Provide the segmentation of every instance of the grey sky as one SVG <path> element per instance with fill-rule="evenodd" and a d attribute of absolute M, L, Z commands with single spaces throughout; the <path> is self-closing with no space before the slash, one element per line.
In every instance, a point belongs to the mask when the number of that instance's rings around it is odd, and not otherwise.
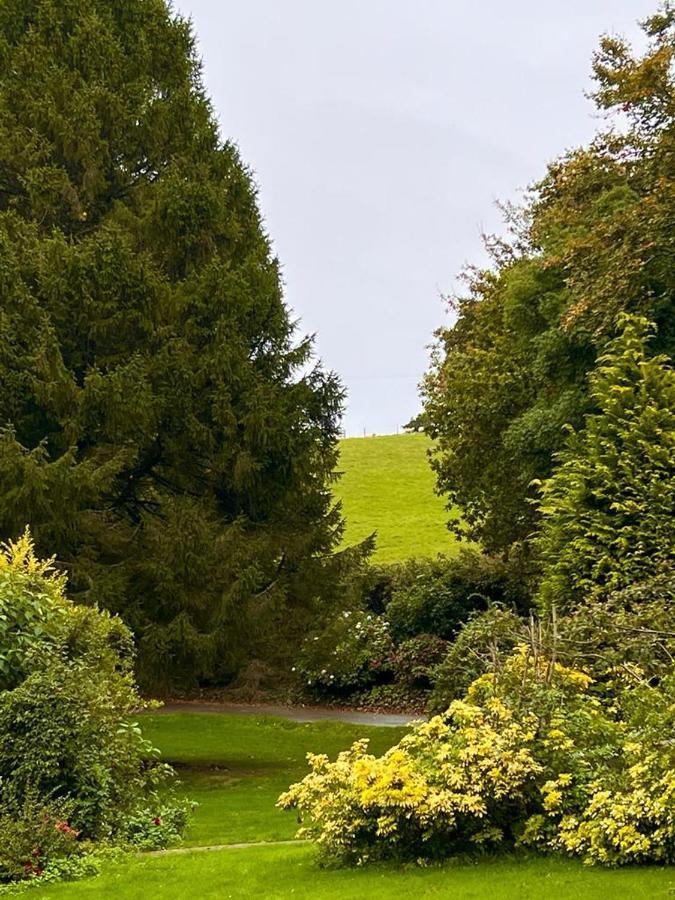
<path fill-rule="evenodd" d="M 599 124 L 584 93 L 590 86 L 590 58 L 602 31 L 617 31 L 639 41 L 637 22 L 656 9 L 656 0 L 472 0 L 239 0 L 178 0 L 176 8 L 193 19 L 205 65 L 205 80 L 225 135 L 234 139 L 259 182 L 261 206 L 284 272 L 287 301 L 301 320 L 302 331 L 317 333 L 317 350 L 326 365 L 340 374 L 349 391 L 346 433 L 392 433 L 420 409 L 416 387 L 425 369 L 432 331 L 448 319 L 439 293 L 451 291 L 464 263 L 482 260 L 480 233 L 500 228 L 495 199 L 518 199 L 520 191 L 543 173 L 547 161 L 590 137 Z"/>

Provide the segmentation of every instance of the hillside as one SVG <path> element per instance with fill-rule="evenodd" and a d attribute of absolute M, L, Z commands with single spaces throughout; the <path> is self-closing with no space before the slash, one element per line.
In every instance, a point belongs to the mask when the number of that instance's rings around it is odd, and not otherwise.
<path fill-rule="evenodd" d="M 342 500 L 347 526 L 345 543 L 352 544 L 362 540 L 373 532 L 377 532 L 377 549 L 373 559 L 377 562 L 391 562 L 418 556 L 434 556 L 438 553 L 453 554 L 457 549 L 457 541 L 445 526 L 448 518 L 443 499 L 434 494 L 434 478 L 426 456 L 431 441 L 422 433 L 361 438 L 349 438 L 341 441 L 339 470 L 345 473 L 335 487 L 335 495 Z"/>

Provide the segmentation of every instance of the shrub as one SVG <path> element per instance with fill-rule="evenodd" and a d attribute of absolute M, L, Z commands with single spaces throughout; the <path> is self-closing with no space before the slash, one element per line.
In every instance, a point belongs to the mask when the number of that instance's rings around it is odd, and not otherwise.
<path fill-rule="evenodd" d="M 4 804 L 0 819 L 0 883 L 31 878 L 40 877 L 49 864 L 78 855 L 82 852 L 82 845 L 78 843 L 79 833 L 69 825 L 69 806 L 66 801 L 43 801 L 34 790 L 25 797 L 20 809 L 11 811 Z"/>
<path fill-rule="evenodd" d="M 124 820 L 124 828 L 126 840 L 136 849 L 146 851 L 160 849 L 179 841 L 187 826 L 192 806 L 186 802 L 180 803 L 163 801 L 154 806 L 152 811 L 154 815 L 149 815 L 148 808 L 142 808 L 134 814 L 126 816 Z"/>
<path fill-rule="evenodd" d="M 4 803 L 19 809 L 30 792 L 37 790 L 40 796 L 70 801 L 72 823 L 87 839 L 108 840 L 121 836 L 123 817 L 147 806 L 147 818 L 155 816 L 154 805 L 160 803 L 155 790 L 170 777 L 170 770 L 157 760 L 157 751 L 143 738 L 139 727 L 126 719 L 139 701 L 128 676 L 112 677 L 82 662 L 51 659 L 31 673 L 15 690 L 0 693 L 0 778 L 2 782 Z"/>
<path fill-rule="evenodd" d="M 399 710 L 409 713 L 414 710 L 422 712 L 425 708 L 427 693 L 425 689 L 419 688 L 400 681 L 380 684 L 351 694 L 349 698 L 350 704 L 361 709 L 377 711 L 384 710 L 390 711 Z"/>
<path fill-rule="evenodd" d="M 390 673 L 390 656 L 393 646 L 386 619 L 369 613 L 349 610 L 345 610 L 329 621 L 325 628 L 308 636 L 302 646 L 296 671 L 313 691 L 321 693 L 330 692 L 347 692 L 368 687 L 380 681 Z"/>
<path fill-rule="evenodd" d="M 457 558 L 451 559 L 440 557 L 435 560 L 413 560 L 391 568 L 391 597 L 386 607 L 386 614 L 391 626 L 392 635 L 396 641 L 402 641 L 420 634 L 434 634 L 446 640 L 451 640 L 471 614 L 477 610 L 485 609 L 489 603 L 515 600 L 520 604 L 525 603 L 522 593 L 514 583 L 504 563 L 498 559 L 487 557 L 474 550 L 464 550 Z"/>
<path fill-rule="evenodd" d="M 432 676 L 433 688 L 428 699 L 428 709 L 432 712 L 440 712 L 447 709 L 451 701 L 462 696 L 475 679 L 491 670 L 498 671 L 501 664 L 522 638 L 523 622 L 516 613 L 497 604 L 493 604 L 487 610 L 473 614 L 462 627 L 444 658 L 435 669 Z"/>
<path fill-rule="evenodd" d="M 623 315 L 618 322 L 622 332 L 610 344 L 590 379 L 591 395 L 599 413 L 587 416 L 582 430 L 570 433 L 565 450 L 557 455 L 558 468 L 543 487 L 541 535 L 535 541 L 542 558 L 544 572 L 538 598 L 541 609 L 563 609 L 649 579 L 675 558 L 675 372 L 669 357 L 649 355 L 649 344 L 654 326 L 641 317 Z"/>
<path fill-rule="evenodd" d="M 26 535 L 17 543 L 0 550 L 3 609 L 13 611 L 12 628 L 4 628 L 2 648 L 5 656 L 16 660 L 8 690 L 0 690 L 0 797 L 4 817 L 13 826 L 0 831 L 0 858 L 15 862 L 3 866 L 0 877 L 15 878 L 23 841 L 46 851 L 32 870 L 57 872 L 56 860 L 64 846 L 64 836 L 83 841 L 128 844 L 139 830 L 132 824 L 142 820 L 151 823 L 159 816 L 172 825 L 167 829 L 155 829 L 156 843 L 175 836 L 187 812 L 187 803 L 178 801 L 169 789 L 172 774 L 131 717 L 143 704 L 133 683 L 133 638 L 119 619 L 94 609 L 76 607 L 65 598 L 63 579 L 34 557 L 30 536 Z M 41 632 L 34 615 L 19 615 L 22 604 L 47 611 L 48 628 Z M 51 820 L 69 824 L 59 835 L 52 834 Z"/>
<path fill-rule="evenodd" d="M 55 575 L 52 570 L 52 561 L 39 561 L 33 554 L 30 536 L 27 531 L 7 552 L 0 552 L 0 690 L 11 688 L 21 680 L 25 673 L 26 658 L 36 648 L 42 650 L 47 646 L 54 646 L 62 634 L 66 619 L 67 605 L 63 595 L 64 579 Z"/>
<path fill-rule="evenodd" d="M 420 634 L 401 643 L 393 652 L 390 657 L 390 664 L 396 681 L 411 687 L 428 689 L 434 678 L 434 672 L 438 664 L 447 653 L 448 642 L 434 635 Z"/>
<path fill-rule="evenodd" d="M 390 857 L 412 859 L 439 857 L 482 845 L 511 847 L 521 844 L 566 850 L 592 862 L 624 863 L 636 861 L 675 859 L 675 773 L 671 736 L 673 700 L 654 688 L 643 690 L 641 720 L 622 721 L 614 708 L 614 698 L 606 705 L 589 690 L 590 677 L 519 648 L 506 662 L 501 672 L 483 675 L 473 683 L 464 700 L 454 702 L 445 716 L 438 716 L 419 726 L 379 759 L 367 754 L 367 741 L 359 741 L 332 762 L 325 756 L 310 756 L 311 773 L 278 799 L 282 808 L 297 808 L 304 822 L 300 834 L 315 840 L 325 855 L 346 862 Z M 603 817 L 609 816 L 609 828 L 602 829 Z"/>
<path fill-rule="evenodd" d="M 557 652 L 560 657 L 576 665 L 582 665 L 607 687 L 618 677 L 620 681 L 628 670 L 633 672 L 636 679 L 658 684 L 671 670 L 675 653 L 675 632 L 673 628 L 673 610 L 675 606 L 675 570 L 670 566 L 666 566 L 654 576 L 617 591 L 606 592 L 593 601 L 575 605 L 560 622 Z"/>
<path fill-rule="evenodd" d="M 552 844 L 555 848 L 580 855 L 588 861 L 616 865 L 628 863 L 653 862 L 672 863 L 675 859 L 675 746 L 671 737 L 675 731 L 675 677 L 671 666 L 671 674 L 662 679 L 657 687 L 642 683 L 627 690 L 619 691 L 625 736 L 622 742 L 620 764 L 609 768 L 597 779 L 588 803 L 580 810 L 565 811 L 560 820 L 559 831 Z"/>

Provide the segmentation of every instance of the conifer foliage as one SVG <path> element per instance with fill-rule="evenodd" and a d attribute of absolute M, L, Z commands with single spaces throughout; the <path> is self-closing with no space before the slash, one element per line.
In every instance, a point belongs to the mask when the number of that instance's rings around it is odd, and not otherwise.
<path fill-rule="evenodd" d="M 544 486 L 542 507 L 543 519 L 537 542 L 542 557 L 544 576 L 539 598 L 545 608 L 564 609 L 575 601 L 592 600 L 597 593 L 619 590 L 650 579 L 675 561 L 675 536 L 672 529 L 675 516 L 675 372 L 667 356 L 649 356 L 650 325 L 645 318 L 624 316 L 622 332 L 612 341 L 590 378 L 591 394 L 600 412 L 587 416 L 584 428 L 570 434 L 567 447 L 559 454 L 557 470 Z"/>
<path fill-rule="evenodd" d="M 13 538 L 30 523 L 38 547 L 66 564 L 74 596 L 122 614 L 139 639 L 142 677 L 149 681 L 234 674 L 248 655 L 267 651 L 289 604 L 305 609 L 321 595 L 324 570 L 342 526 L 326 489 L 333 470 L 343 392 L 335 377 L 313 364 L 311 340 L 298 339 L 282 295 L 279 270 L 260 220 L 254 185 L 233 144 L 222 142 L 204 89 L 190 26 L 159 0 L 5 0 L 0 13 L 0 538 Z"/>

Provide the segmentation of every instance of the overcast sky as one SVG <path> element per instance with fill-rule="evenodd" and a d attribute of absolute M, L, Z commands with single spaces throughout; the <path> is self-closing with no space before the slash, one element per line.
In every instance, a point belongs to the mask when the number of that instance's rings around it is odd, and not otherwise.
<path fill-rule="evenodd" d="M 546 163 L 566 149 L 587 141 L 600 124 L 585 93 L 590 87 L 591 55 L 602 31 L 618 32 L 640 42 L 636 21 L 655 11 L 655 0 L 391 0 L 177 0 L 176 9 L 193 19 L 205 68 L 205 81 L 225 136 L 235 140 L 258 182 L 261 208 L 284 273 L 287 300 L 307 332 L 317 332 L 317 350 L 325 365 L 339 373 L 349 392 L 345 429 L 348 434 L 393 433 L 420 409 L 417 386 L 426 366 L 433 329 L 449 320 L 440 294 L 451 292 L 464 264 L 482 260 L 481 232 L 500 229 L 496 199 L 517 201 L 523 188 L 543 174 Z"/>

